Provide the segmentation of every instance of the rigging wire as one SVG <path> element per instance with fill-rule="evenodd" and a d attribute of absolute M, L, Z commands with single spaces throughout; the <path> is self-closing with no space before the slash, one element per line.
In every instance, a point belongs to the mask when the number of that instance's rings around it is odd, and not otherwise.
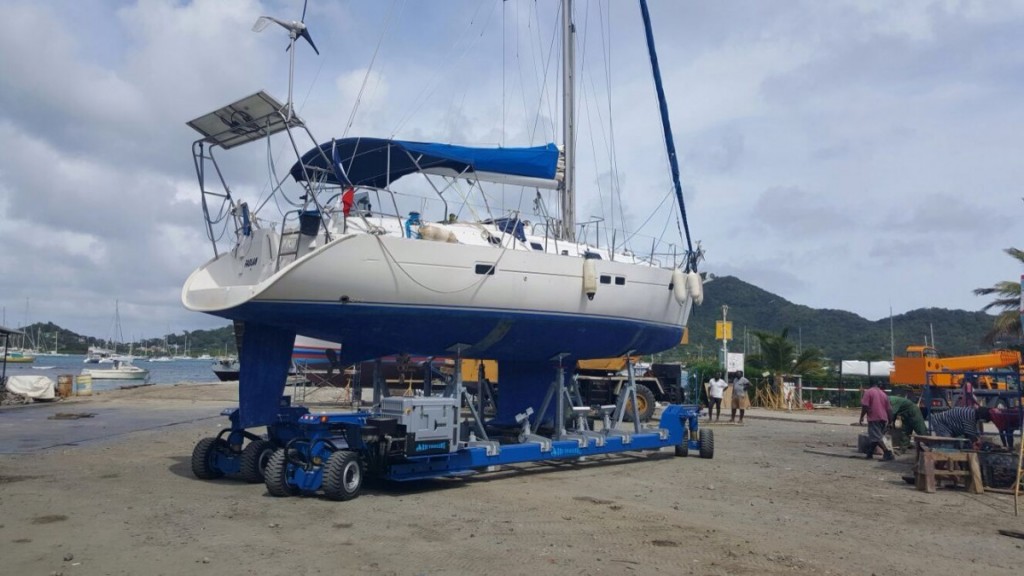
<path fill-rule="evenodd" d="M 487 274 L 482 274 L 479 280 L 477 280 L 464 287 L 452 290 L 439 290 L 424 284 L 413 276 L 391 252 L 385 243 L 382 236 L 375 236 L 381 249 L 387 256 L 395 267 L 399 270 L 411 281 L 425 290 L 437 294 L 454 294 L 468 290 L 482 285 L 491 276 Z M 502 246 L 501 251 L 493 265 L 496 270 L 506 254 L 510 249 L 508 246 Z"/>
<path fill-rule="evenodd" d="M 447 54 L 442 57 L 442 61 L 452 63 L 453 69 L 462 69 L 461 65 L 472 48 L 476 45 L 494 14 L 494 7 L 488 12 L 481 28 L 481 32 L 475 36 L 469 33 L 475 26 L 482 9 L 483 3 L 478 3 L 475 11 L 465 26 L 465 31 L 461 34 L 456 35 L 457 40 L 449 46 Z M 404 116 L 400 118 L 390 133 L 391 138 L 401 131 L 408 122 L 417 115 L 426 103 L 438 89 L 442 82 L 443 78 L 441 74 L 433 74 L 425 88 L 420 91 L 415 103 Z M 460 38 L 472 38 L 471 42 L 461 44 L 462 48 L 458 56 L 454 57 L 456 50 L 460 45 Z M 449 115 L 454 116 L 450 109 Z"/>
<path fill-rule="evenodd" d="M 348 119 L 343 131 L 342 138 L 346 137 L 354 123 L 357 112 L 360 107 L 362 99 L 375 64 L 388 31 L 394 20 L 398 0 L 394 0 L 391 4 L 385 16 L 385 20 L 371 59 L 370 63 L 367 68 Z"/>

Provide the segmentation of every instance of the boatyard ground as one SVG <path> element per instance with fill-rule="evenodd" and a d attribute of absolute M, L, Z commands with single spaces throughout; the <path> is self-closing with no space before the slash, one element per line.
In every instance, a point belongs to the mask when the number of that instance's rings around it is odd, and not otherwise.
<path fill-rule="evenodd" d="M 226 421 L 219 411 L 233 404 L 238 389 L 231 384 L 148 387 L 59 402 L 0 410 L 0 554 L 6 574 L 122 575 L 153 574 L 658 574 L 1012 574 L 1024 560 L 1024 541 L 1000 535 L 998 529 L 1024 530 L 1024 518 L 1013 517 L 1013 496 L 941 488 L 935 495 L 916 491 L 900 478 L 910 472 L 910 456 L 899 456 L 895 462 L 867 461 L 855 453 L 857 412 L 839 409 L 791 413 L 752 409 L 744 425 L 715 424 L 715 459 L 677 458 L 669 451 L 546 466 L 526 465 L 465 479 L 367 486 L 356 500 L 338 503 L 315 497 L 271 498 L 263 487 L 229 480 L 198 481 L 190 473 L 190 454 L 196 440 L 216 434 Z M 308 399 L 326 401 L 329 391 Z"/>

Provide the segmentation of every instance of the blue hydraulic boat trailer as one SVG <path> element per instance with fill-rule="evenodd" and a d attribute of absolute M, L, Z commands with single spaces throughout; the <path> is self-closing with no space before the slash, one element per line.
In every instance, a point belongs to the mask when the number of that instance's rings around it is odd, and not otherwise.
<path fill-rule="evenodd" d="M 593 431 L 567 429 L 559 440 L 527 432 L 519 434 L 518 443 L 476 439 L 452 442 L 450 437 L 423 437 L 423 430 L 411 431 L 409 425 L 386 413 L 363 411 L 316 414 L 302 408 L 289 406 L 286 397 L 278 423 L 268 426 L 266 438 L 235 428 L 225 429 L 218 437 L 201 439 L 193 451 L 192 468 L 197 477 L 208 480 L 230 474 L 252 482 L 264 481 L 271 496 L 283 496 L 320 492 L 330 500 L 350 500 L 360 493 L 365 477 L 397 481 L 463 476 L 509 464 L 562 460 L 581 460 L 587 457 L 637 451 L 654 451 L 673 446 L 676 456 L 687 456 L 691 449 L 704 458 L 713 458 L 713 436 L 711 430 L 699 428 L 697 405 L 666 405 L 657 428 L 640 428 L 640 432 L 613 429 Z M 454 403 L 443 402 L 447 398 L 399 397 L 384 400 L 411 412 L 408 421 L 422 420 L 427 426 L 458 432 Z M 238 409 L 224 412 L 236 422 Z M 422 400 L 439 400 L 423 409 Z M 239 449 L 246 438 L 248 442 L 244 449 Z"/>
<path fill-rule="evenodd" d="M 229 476 L 253 483 L 263 482 L 272 497 L 322 491 L 330 500 L 347 500 L 357 496 L 367 478 L 399 482 L 464 476 L 510 464 L 560 460 L 582 460 L 592 456 L 673 448 L 677 456 L 687 456 L 692 449 L 703 458 L 715 457 L 713 430 L 699 427 L 699 407 L 672 403 L 664 408 L 656 427 L 641 425 L 632 362 L 627 360 L 627 380 L 613 405 L 585 406 L 576 380 L 569 375 L 560 360 L 554 362 L 555 378 L 547 384 L 547 394 L 534 398 L 535 389 L 509 385 L 491 398 L 499 408 L 503 401 L 521 407 L 511 424 L 499 417 L 485 421 L 487 388 L 480 379 L 473 396 L 463 383 L 460 369 L 434 394 L 430 376 L 424 378 L 424 389 L 415 396 L 387 396 L 387 386 L 379 370 L 375 370 L 372 409 L 330 413 L 313 413 L 304 407 L 292 406 L 290 397 L 284 395 L 285 372 L 273 370 L 267 356 L 243 345 L 243 380 L 252 375 L 250 386 L 276 381 L 275 396 L 254 394 L 244 384 L 240 388 L 239 407 L 222 412 L 231 422 L 215 437 L 202 439 L 192 452 L 191 467 L 196 478 L 208 480 Z M 362 389 L 355 389 L 352 397 L 361 401 Z M 252 429 L 265 426 L 265 434 L 257 435 Z M 257 420 L 246 416 L 254 413 L 265 414 Z M 521 399 L 526 389 L 531 398 Z M 425 376 L 433 370 L 428 362 Z M 267 402 L 277 397 L 276 406 Z M 271 378 L 266 374 L 282 372 Z"/>

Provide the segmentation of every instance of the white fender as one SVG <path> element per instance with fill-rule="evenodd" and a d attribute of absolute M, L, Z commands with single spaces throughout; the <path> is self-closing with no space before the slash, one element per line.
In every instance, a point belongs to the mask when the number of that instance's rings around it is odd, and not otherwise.
<path fill-rule="evenodd" d="M 593 300 L 597 290 L 597 278 L 596 265 L 594 259 L 585 259 L 583 265 L 583 290 L 589 300 Z"/>
<path fill-rule="evenodd" d="M 454 233 L 446 227 L 436 224 L 424 223 L 419 226 L 418 230 L 422 239 L 434 241 L 453 243 L 458 243 Z"/>
<path fill-rule="evenodd" d="M 686 279 L 686 288 L 688 293 L 693 300 L 695 304 L 700 305 L 703 301 L 703 281 L 699 273 L 695 272 L 688 272 Z"/>
<path fill-rule="evenodd" d="M 687 290 L 685 277 L 679 268 L 673 270 L 671 281 L 671 287 L 673 295 L 679 304 L 685 304 L 687 297 Z"/>

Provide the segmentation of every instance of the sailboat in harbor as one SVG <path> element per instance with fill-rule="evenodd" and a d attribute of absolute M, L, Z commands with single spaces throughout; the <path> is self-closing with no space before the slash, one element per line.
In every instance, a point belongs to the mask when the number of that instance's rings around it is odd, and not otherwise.
<path fill-rule="evenodd" d="M 503 402 L 498 417 L 506 420 L 545 393 L 551 362 L 571 364 L 577 360 L 659 352 L 679 344 L 693 306 L 702 300 L 702 279 L 697 268 L 703 252 L 690 241 L 678 178 L 675 185 L 687 245 L 655 247 L 643 254 L 618 246 L 581 242 L 583 234 L 601 238 L 591 227 L 575 222 L 574 26 L 571 0 L 562 6 L 563 59 L 563 142 L 530 147 L 484 148 L 373 137 L 347 137 L 318 141 L 295 111 L 291 92 L 297 38 L 313 43 L 304 22 L 261 17 L 254 30 L 277 24 L 289 31 L 291 67 L 288 98 L 282 103 L 262 90 L 188 122 L 202 136 L 192 146 L 213 258 L 189 275 L 181 294 L 185 307 L 244 323 L 240 395 L 243 422 L 258 423 L 271 417 L 281 390 L 295 334 L 343 343 L 339 359 L 347 364 L 393 354 L 450 355 L 501 361 Z M 266 218 L 229 188 L 215 154 L 279 135 L 287 137 L 290 149 L 301 150 L 301 139 L 313 145 L 282 173 L 301 189 L 299 205 L 281 218 Z M 517 209 L 463 220 L 451 212 L 449 190 L 480 194 L 487 184 L 559 191 L 559 211 L 531 224 Z M 397 183 L 413 178 L 424 179 L 434 195 L 418 204 L 432 209 L 401 210 Z M 221 250 L 216 241 L 225 220 L 234 236 L 230 250 Z M 263 368 L 247 374 L 247 357 Z M 287 183 L 283 180 L 271 184 L 280 191 Z M 671 129 L 664 128 L 671 147 Z"/>
<path fill-rule="evenodd" d="M 36 354 L 36 356 L 41 357 L 65 357 L 69 354 L 59 352 L 59 344 L 58 340 L 59 336 L 59 332 L 55 330 L 53 334 L 54 339 L 53 342 L 53 351 L 41 351 Z M 40 343 L 42 340 L 40 337 Z"/>
<path fill-rule="evenodd" d="M 90 347 L 90 353 L 84 361 L 92 366 L 83 369 L 80 373 L 98 379 L 135 380 L 146 380 L 149 375 L 149 370 L 133 365 L 134 356 L 130 346 L 128 355 L 117 354 L 117 344 L 122 343 L 123 339 L 119 311 L 119 302 L 115 301 L 115 310 L 113 334 L 110 351 Z"/>

